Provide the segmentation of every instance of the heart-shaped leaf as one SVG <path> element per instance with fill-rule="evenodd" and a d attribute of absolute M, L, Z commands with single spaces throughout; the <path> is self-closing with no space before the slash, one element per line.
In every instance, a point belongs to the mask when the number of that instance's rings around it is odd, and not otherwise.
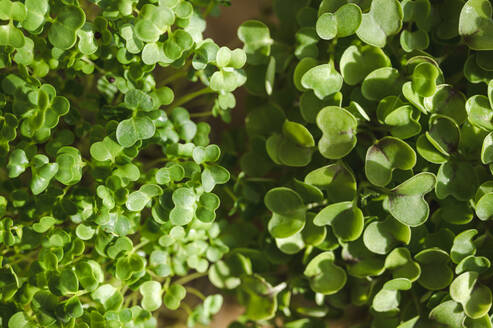
<path fill-rule="evenodd" d="M 415 255 L 416 261 L 420 264 L 421 270 L 421 274 L 418 283 L 428 290 L 439 290 L 445 288 L 452 282 L 453 276 L 453 272 L 449 265 L 450 259 L 446 252 L 437 248 L 430 248 L 422 251 Z"/>
<path fill-rule="evenodd" d="M 483 164 L 488 164 L 493 163 L 493 132 L 491 132 L 484 139 L 481 151 L 481 160 Z"/>
<path fill-rule="evenodd" d="M 299 123 L 286 120 L 283 125 L 283 132 L 284 136 L 291 140 L 291 141 L 299 146 L 306 147 L 315 147 L 315 142 L 313 137 L 306 127 Z"/>
<path fill-rule="evenodd" d="M 397 69 L 390 67 L 383 67 L 375 70 L 368 74 L 365 78 L 363 82 L 361 87 L 361 91 L 363 95 L 366 99 L 375 101 L 380 100 L 388 96 L 393 95 L 399 95 L 401 91 L 403 82 L 399 72 Z"/>
<path fill-rule="evenodd" d="M 137 37 L 144 42 L 155 42 L 159 40 L 160 35 L 164 33 L 170 25 L 172 25 L 175 19 L 174 12 L 164 5 L 157 6 L 149 4 L 145 4 L 140 10 L 139 16 L 135 25 L 135 32 Z"/>
<path fill-rule="evenodd" d="M 475 207 L 477 217 L 484 221 L 489 220 L 493 218 L 493 192 L 490 192 L 485 194 L 478 200 Z"/>
<path fill-rule="evenodd" d="M 493 30 L 492 7 L 491 3 L 487 0 L 468 0 L 461 11 L 459 21 L 459 33 L 470 48 L 476 50 L 493 50 Z"/>
<path fill-rule="evenodd" d="M 437 182 L 435 192 L 439 199 L 444 199 L 450 195 L 461 201 L 466 201 L 473 197 L 474 197 L 475 192 L 478 185 L 477 177 L 473 167 L 468 162 L 452 161 L 448 161 L 440 166 L 437 175 Z"/>
<path fill-rule="evenodd" d="M 424 62 L 417 65 L 414 69 L 412 76 L 412 85 L 413 89 L 416 93 L 422 97 L 427 97 L 431 96 L 435 93 L 436 87 L 436 81 L 439 75 L 439 71 L 437 67 L 429 62 Z"/>
<path fill-rule="evenodd" d="M 375 311 L 380 312 L 386 312 L 398 309 L 401 297 L 399 290 L 408 290 L 412 288 L 412 283 L 410 280 L 403 278 L 395 278 L 397 279 L 390 280 L 385 283 L 382 288 L 374 297 L 372 302 L 372 306 Z"/>
<path fill-rule="evenodd" d="M 167 290 L 163 299 L 165 305 L 168 309 L 172 310 L 176 310 L 180 305 L 182 300 L 185 298 L 186 294 L 186 290 L 182 285 L 176 284 L 172 284 Z"/>
<path fill-rule="evenodd" d="M 349 112 L 341 107 L 333 106 L 329 106 L 322 109 L 317 116 L 317 124 L 323 134 L 323 135 L 319 142 L 318 147 L 321 154 L 325 157 L 331 159 L 338 159 L 347 155 L 354 147 L 357 141 L 356 137 L 357 121 L 355 117 Z"/>
<path fill-rule="evenodd" d="M 436 178 L 434 174 L 428 172 L 424 172 L 418 174 L 407 180 L 390 191 L 388 197 L 384 202 L 384 206 L 392 215 L 395 218 L 404 224 L 413 227 L 423 224 L 428 218 L 430 210 L 428 205 L 424 198 L 425 195 L 434 189 L 436 182 Z M 413 208 L 413 211 L 409 211 L 409 208 Z"/>
<path fill-rule="evenodd" d="M 491 307 L 492 303 L 492 294 L 490 289 L 486 286 L 478 282 L 478 278 L 479 274 L 476 272 L 465 272 L 454 279 L 450 286 L 450 295 L 452 299 L 462 305 L 467 316 L 473 319 L 477 319 L 487 314 Z"/>
<path fill-rule="evenodd" d="M 356 33 L 361 40 L 368 44 L 382 48 L 385 46 L 387 37 L 396 33 L 401 29 L 403 16 L 401 5 L 398 0 L 375 0 L 371 2 L 370 11 L 362 15 L 362 21 Z"/>
<path fill-rule="evenodd" d="M 356 181 L 354 176 L 344 164 L 343 162 L 339 161 L 339 162 L 313 170 L 305 176 L 305 183 L 315 186 L 321 190 L 325 191 L 330 202 L 336 202 L 349 201 L 353 200 L 356 194 Z"/>
<path fill-rule="evenodd" d="M 359 47 L 352 45 L 347 47 L 342 56 L 340 62 L 341 72 L 345 82 L 350 85 L 355 85 L 359 83 L 370 73 L 379 68 L 391 66 L 390 60 L 386 54 L 384 53 L 382 49 L 368 45 Z"/>
<path fill-rule="evenodd" d="M 118 142 L 122 147 L 127 148 L 133 146 L 137 141 L 151 138 L 155 132 L 155 125 L 149 118 L 145 117 L 134 117 L 121 121 L 118 125 L 116 132 L 116 137 Z"/>
<path fill-rule="evenodd" d="M 343 241 L 349 241 L 356 240 L 362 233 L 364 225 L 364 219 L 362 211 L 358 208 L 354 206 L 353 202 L 349 201 L 332 204 L 321 210 L 316 216 L 313 221 L 315 225 L 319 226 L 330 225 L 335 235 Z"/>
<path fill-rule="evenodd" d="M 421 273 L 421 269 L 420 265 L 416 262 L 412 260 L 411 254 L 407 248 L 396 248 L 388 254 L 385 260 L 385 268 L 391 270 L 393 278 L 405 278 L 414 281 L 418 279 Z"/>
<path fill-rule="evenodd" d="M 146 281 L 139 287 L 139 291 L 142 296 L 141 305 L 142 303 L 142 308 L 146 310 L 151 312 L 156 310 L 160 307 L 162 303 L 161 296 L 161 284 L 156 281 Z"/>
<path fill-rule="evenodd" d="M 488 98 L 482 95 L 475 95 L 467 100 L 466 104 L 466 108 L 469 120 L 473 125 L 488 131 L 493 131 L 493 110 L 491 106 L 490 102 Z"/>
<path fill-rule="evenodd" d="M 335 258 L 333 252 L 325 252 L 318 255 L 309 262 L 303 274 L 309 278 L 311 289 L 315 292 L 327 295 L 335 294 L 341 289 L 343 288 L 346 283 L 347 277 L 344 270 L 333 263 Z"/>
<path fill-rule="evenodd" d="M 77 32 L 84 24 L 86 19 L 84 11 L 80 7 L 69 5 L 61 6 L 61 11 L 57 13 L 56 18 L 48 30 L 48 39 L 52 45 L 60 49 L 66 50 L 71 48 L 75 45 L 77 38 Z"/>
<path fill-rule="evenodd" d="M 411 239 L 411 228 L 390 217 L 383 221 L 373 222 L 366 227 L 364 232 L 363 239 L 366 247 L 375 254 L 387 254 L 399 244 L 408 244 Z"/>
<path fill-rule="evenodd" d="M 365 162 L 365 172 L 368 179 L 372 184 L 379 186 L 385 186 L 392 180 L 392 173 L 395 169 L 408 170 L 412 169 L 416 163 L 416 154 L 412 148 L 408 144 L 401 140 L 393 137 L 385 137 L 378 141 L 368 149 Z"/>
<path fill-rule="evenodd" d="M 269 190 L 266 194 L 264 200 L 266 206 L 273 214 L 268 224 L 268 228 L 271 235 L 276 238 L 285 238 L 291 236 L 302 229 L 305 224 L 306 209 L 300 196 L 294 190 L 284 187 L 280 187 Z"/>
<path fill-rule="evenodd" d="M 426 137 L 431 144 L 438 150 L 445 155 L 449 155 L 455 153 L 458 148 L 460 140 L 460 133 L 459 126 L 450 118 L 446 116 L 436 114 L 431 116 L 429 123 L 429 130 L 426 134 Z"/>
<path fill-rule="evenodd" d="M 301 83 L 304 88 L 313 90 L 315 94 L 319 99 L 323 99 L 328 96 L 337 92 L 341 89 L 343 83 L 343 79 L 339 72 L 337 72 L 332 61 L 327 64 L 318 65 L 308 70 L 303 76 L 301 80 Z"/>
<path fill-rule="evenodd" d="M 479 232 L 475 229 L 469 229 L 460 233 L 454 238 L 454 242 L 452 247 L 450 251 L 450 257 L 454 263 L 458 263 L 468 256 L 476 254 L 476 246 L 474 243 L 473 239 Z"/>
<path fill-rule="evenodd" d="M 441 114 L 449 117 L 455 120 L 456 124 L 462 124 L 467 117 L 465 102 L 465 97 L 460 91 L 456 90 L 452 85 L 443 84 L 438 86 L 437 87 L 435 92 L 432 96 L 424 98 L 423 102 L 425 107 L 429 112 L 437 114 Z"/>

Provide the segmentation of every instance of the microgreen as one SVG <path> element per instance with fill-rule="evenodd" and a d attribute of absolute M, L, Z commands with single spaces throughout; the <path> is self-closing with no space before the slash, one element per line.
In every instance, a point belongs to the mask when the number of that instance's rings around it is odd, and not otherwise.
<path fill-rule="evenodd" d="M 242 48 L 230 48 L 204 37 L 207 15 L 220 15 L 226 0 L 0 0 L 0 325 L 4 327 L 161 327 L 185 313 L 187 327 L 207 327 L 222 307 L 224 294 L 244 308 L 229 328 L 272 326 L 299 328 L 332 326 L 330 321 L 341 316 L 348 327 L 389 328 L 445 327 L 456 328 L 492 327 L 492 246 L 491 221 L 493 217 L 493 6 L 490 0 L 266 0 L 265 18 L 238 22 L 237 38 Z M 236 90 L 244 86 L 247 93 L 240 104 L 244 111 L 236 111 Z M 220 294 L 211 294 L 210 282 Z M 221 125 L 215 118 L 235 124 Z"/>

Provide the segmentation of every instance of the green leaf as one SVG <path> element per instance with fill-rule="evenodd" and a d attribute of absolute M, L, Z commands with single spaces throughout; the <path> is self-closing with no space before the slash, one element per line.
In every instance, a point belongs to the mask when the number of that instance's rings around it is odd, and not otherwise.
<path fill-rule="evenodd" d="M 180 305 L 181 301 L 185 298 L 186 294 L 186 290 L 185 289 L 182 285 L 176 284 L 172 284 L 167 290 L 165 293 L 163 300 L 166 307 L 171 310 L 177 310 Z"/>
<path fill-rule="evenodd" d="M 75 45 L 77 37 L 77 32 L 84 24 L 86 19 L 84 11 L 80 7 L 69 5 L 65 5 L 58 13 L 53 23 L 48 30 L 48 39 L 53 46 L 63 50 L 67 50 L 71 48 Z"/>
<path fill-rule="evenodd" d="M 308 184 L 312 185 L 326 192 L 330 202 L 336 202 L 349 201 L 353 200 L 356 195 L 356 191 L 357 189 L 355 177 L 342 161 L 338 161 L 337 163 L 318 168 L 307 174 L 304 181 Z"/>
<path fill-rule="evenodd" d="M 211 192 L 217 184 L 224 184 L 228 182 L 230 178 L 230 174 L 224 167 L 217 165 L 209 165 L 204 168 L 201 177 L 203 187 L 206 192 Z"/>
<path fill-rule="evenodd" d="M 384 186 L 391 182 L 392 178 L 392 173 L 395 169 L 406 170 L 410 170 L 416 165 L 416 154 L 412 148 L 406 143 L 394 137 L 384 137 L 368 149 L 365 162 L 365 172 L 368 179 L 371 183 L 377 186 Z"/>
<path fill-rule="evenodd" d="M 25 43 L 25 38 L 23 33 L 10 22 L 5 25 L 0 25 L 0 46 L 10 46 L 14 48 L 22 48 Z"/>
<path fill-rule="evenodd" d="M 390 60 L 382 49 L 368 45 L 359 47 L 352 45 L 347 47 L 342 55 L 340 62 L 341 72 L 345 82 L 350 85 L 355 85 L 363 81 L 366 76 L 373 71 L 379 68 L 392 66 Z"/>
<path fill-rule="evenodd" d="M 155 197 L 162 194 L 162 190 L 159 186 L 152 184 L 146 184 L 138 188 L 140 189 L 129 194 L 127 199 L 126 204 L 127 209 L 131 211 L 138 212 L 142 211 L 147 204 Z"/>
<path fill-rule="evenodd" d="M 461 303 L 467 316 L 473 319 L 477 319 L 482 317 L 488 313 L 492 304 L 492 297 L 491 290 L 486 286 L 478 282 L 478 272 L 465 272 L 454 279 L 450 286 L 450 295 L 453 300 L 459 303 Z"/>
<path fill-rule="evenodd" d="M 257 275 L 250 276 L 245 276 L 242 280 L 241 287 L 239 293 L 239 300 L 246 307 L 245 316 L 252 320 L 266 320 L 271 318 L 274 316 L 277 309 L 277 298 L 279 291 L 273 287 L 263 278 Z"/>
<path fill-rule="evenodd" d="M 361 87 L 361 91 L 364 97 L 369 100 L 379 100 L 391 95 L 399 95 L 401 91 L 402 84 L 402 80 L 399 72 L 397 69 L 390 67 L 383 67 L 375 70 L 368 74 L 365 78 L 363 82 Z"/>
<path fill-rule="evenodd" d="M 270 36 L 270 32 L 268 27 L 263 23 L 257 20 L 249 20 L 242 23 L 238 29 L 237 33 L 238 37 L 244 44 L 244 50 L 247 55 L 249 62 L 258 63 L 262 61 L 262 58 L 268 56 L 270 52 L 273 41 Z"/>
<path fill-rule="evenodd" d="M 151 312 L 156 310 L 160 307 L 162 303 L 161 296 L 161 284 L 156 281 L 146 281 L 139 287 L 139 291 L 142 296 L 141 304 L 143 309 Z"/>
<path fill-rule="evenodd" d="M 151 138 L 155 132 L 155 126 L 153 122 L 147 117 L 134 117 L 122 121 L 119 123 L 116 132 L 116 137 L 119 144 L 124 148 L 128 148 L 134 145 L 137 141 Z"/>
<path fill-rule="evenodd" d="M 468 162 L 448 161 L 440 166 L 437 175 L 437 182 L 435 190 L 436 196 L 440 199 L 444 199 L 450 195 L 461 201 L 466 201 L 474 196 L 478 183 L 476 175 L 472 166 Z"/>
<path fill-rule="evenodd" d="M 120 309 L 123 302 L 123 298 L 119 291 L 116 288 L 109 284 L 102 285 L 91 293 L 92 299 L 102 304 L 106 311 L 114 311 Z"/>
<path fill-rule="evenodd" d="M 440 115 L 435 115 L 430 116 L 429 127 L 429 132 L 426 132 L 426 137 L 431 144 L 439 151 L 443 154 L 448 156 L 456 152 L 458 148 L 460 140 L 460 133 L 459 126 L 450 118 L 446 116 Z"/>
<path fill-rule="evenodd" d="M 57 156 L 56 161 L 58 165 L 59 169 L 56 175 L 56 179 L 60 182 L 66 185 L 73 185 L 77 183 L 81 180 L 82 176 L 82 169 L 85 164 L 82 159 L 79 149 L 69 146 L 65 146 L 60 148 L 57 152 Z"/>
<path fill-rule="evenodd" d="M 395 278 L 397 279 L 390 280 L 385 283 L 382 288 L 374 297 L 372 302 L 372 306 L 375 311 L 380 312 L 387 312 L 393 310 L 397 310 L 401 299 L 400 290 L 409 290 L 412 286 L 412 282 L 407 279 L 403 278 Z"/>
<path fill-rule="evenodd" d="M 308 70 L 303 76 L 301 80 L 301 83 L 304 88 L 313 90 L 315 94 L 319 99 L 323 99 L 328 96 L 337 92 L 341 89 L 343 83 L 343 79 L 341 75 L 336 70 L 332 61 L 327 64 L 318 65 Z"/>
<path fill-rule="evenodd" d="M 442 84 L 443 85 L 438 85 L 435 92 L 432 96 L 424 98 L 424 105 L 427 110 L 431 113 L 440 114 L 447 116 L 455 120 L 456 124 L 462 124 L 467 117 L 465 102 L 465 96 L 459 91 L 455 89 L 450 85 Z"/>
<path fill-rule="evenodd" d="M 352 202 L 348 201 L 347 202 L 343 202 L 332 204 L 322 209 L 316 216 L 313 221 L 315 225 L 319 226 L 330 225 L 336 237 L 340 238 L 343 241 L 352 241 L 357 239 L 363 231 L 364 225 L 364 219 L 362 211 L 358 208 L 354 206 Z"/>
<path fill-rule="evenodd" d="M 482 196 L 476 204 L 475 208 L 477 217 L 484 221 L 489 220 L 493 218 L 493 192 L 489 192 Z"/>
<path fill-rule="evenodd" d="M 159 40 L 160 35 L 164 33 L 175 21 L 175 17 L 173 11 L 163 5 L 156 6 L 151 4 L 145 4 L 140 10 L 139 16 L 135 25 L 135 35 L 141 40 L 145 42 L 155 42 Z"/>
<path fill-rule="evenodd" d="M 330 40 L 337 36 L 337 31 L 338 27 L 336 14 L 329 13 L 325 13 L 318 17 L 316 24 L 316 32 L 320 38 L 326 40 Z"/>
<path fill-rule="evenodd" d="M 283 132 L 284 136 L 291 140 L 291 141 L 299 146 L 306 147 L 315 147 L 315 142 L 313 137 L 306 127 L 299 123 L 293 122 L 286 120 L 283 125 Z"/>
<path fill-rule="evenodd" d="M 220 148 L 216 145 L 209 145 L 205 147 L 201 147 L 199 146 L 194 148 L 192 155 L 192 156 L 194 160 L 197 164 L 202 164 L 206 162 L 215 162 L 219 159 L 221 152 L 220 153 Z"/>
<path fill-rule="evenodd" d="M 7 166 L 8 174 L 9 178 L 15 178 L 17 177 L 25 171 L 29 163 L 25 151 L 21 149 L 16 149 L 10 154 L 9 159 Z"/>
<path fill-rule="evenodd" d="M 370 11 L 362 15 L 362 19 L 361 24 L 356 32 L 357 36 L 366 43 L 378 47 L 383 48 L 386 44 L 387 37 L 397 33 L 401 29 L 403 16 L 401 5 L 397 0 L 375 0 L 371 2 Z"/>
<path fill-rule="evenodd" d="M 459 25 L 459 33 L 463 38 L 465 42 L 471 49 L 478 50 L 493 50 L 493 31 L 492 8 L 491 2 L 484 0 L 468 0 L 460 12 Z"/>
<path fill-rule="evenodd" d="M 145 111 L 150 111 L 154 109 L 152 98 L 148 95 L 142 91 L 137 89 L 130 89 L 125 95 L 124 101 L 127 106 L 131 109 L 135 109 Z"/>
<path fill-rule="evenodd" d="M 422 97 L 427 97 L 431 96 L 435 93 L 436 87 L 436 81 L 439 75 L 439 71 L 437 67 L 429 62 L 424 62 L 417 65 L 414 69 L 412 76 L 412 86 L 415 92 Z"/>
<path fill-rule="evenodd" d="M 118 156 L 123 149 L 119 144 L 114 141 L 109 137 L 104 137 L 103 141 L 97 142 L 91 145 L 90 149 L 90 153 L 92 157 L 98 161 L 105 161 L 110 160 L 114 162 L 116 157 Z"/>
<path fill-rule="evenodd" d="M 385 208 L 392 214 L 392 216 L 402 223 L 409 226 L 414 227 L 418 226 L 424 223 L 428 218 L 430 210 L 428 204 L 424 199 L 425 195 L 434 189 L 437 180 L 434 174 L 425 172 L 416 175 L 402 183 L 390 191 L 388 198 L 385 199 L 384 204 Z M 413 208 L 413 211 L 409 211 L 409 208 Z"/>
<path fill-rule="evenodd" d="M 48 0 L 26 0 L 25 2 L 26 14 L 26 18 L 22 22 L 22 27 L 31 32 L 35 31 L 41 26 L 42 26 L 45 21 L 45 16 L 49 10 L 49 5 Z"/>
<path fill-rule="evenodd" d="M 364 232 L 363 239 L 366 247 L 375 254 L 387 254 L 393 249 L 401 244 L 408 245 L 411 239 L 411 228 L 390 217 L 385 220 L 370 223 L 366 228 Z"/>
<path fill-rule="evenodd" d="M 412 260 L 410 252 L 407 248 L 394 248 L 387 256 L 385 260 L 385 268 L 391 270 L 393 278 L 404 278 L 408 279 L 413 282 L 418 279 L 421 273 L 421 269 L 420 265 L 416 262 Z"/>
<path fill-rule="evenodd" d="M 11 316 L 8 322 L 8 328 L 34 328 L 35 326 L 30 321 L 28 315 L 23 312 L 17 312 Z"/>
<path fill-rule="evenodd" d="M 335 294 L 336 293 L 343 288 L 346 283 L 347 279 L 345 271 L 334 263 L 335 258 L 333 252 L 325 252 L 318 255 L 309 262 L 305 269 L 304 273 L 309 279 L 311 289 L 315 292 L 327 295 Z"/>
<path fill-rule="evenodd" d="M 489 131 L 493 131 L 493 111 L 492 107 L 488 98 L 482 95 L 475 95 L 468 99 L 465 106 L 467 111 L 469 121 L 475 126 L 483 129 Z"/>
<path fill-rule="evenodd" d="M 302 229 L 305 224 L 305 220 L 306 210 L 301 197 L 296 192 L 291 189 L 283 187 L 279 187 L 269 190 L 266 194 L 264 200 L 266 206 L 273 214 L 268 224 L 268 229 L 271 235 L 276 238 L 285 238 L 291 236 Z"/>
<path fill-rule="evenodd" d="M 349 112 L 341 107 L 333 106 L 329 106 L 322 109 L 317 116 L 317 125 L 323 133 L 323 135 L 319 142 L 318 147 L 321 154 L 325 157 L 331 159 L 339 159 L 349 154 L 356 144 L 357 140 L 356 136 L 357 122 L 356 118 Z"/>
<path fill-rule="evenodd" d="M 488 164 L 493 163 L 493 132 L 490 132 L 484 139 L 481 151 L 481 160 L 483 164 Z"/>
<path fill-rule="evenodd" d="M 433 248 L 422 250 L 422 251 L 415 255 L 415 259 L 419 264 L 421 268 L 421 274 L 418 280 L 418 283 L 428 290 L 439 290 L 445 288 L 452 282 L 453 276 L 453 272 L 449 265 L 450 259 L 447 253 L 441 249 Z"/>

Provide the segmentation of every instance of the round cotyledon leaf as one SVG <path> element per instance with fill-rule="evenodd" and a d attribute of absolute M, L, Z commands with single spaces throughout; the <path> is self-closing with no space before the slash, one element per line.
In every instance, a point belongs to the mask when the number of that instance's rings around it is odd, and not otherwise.
<path fill-rule="evenodd" d="M 386 40 L 388 36 L 395 34 L 401 29 L 403 16 L 401 5 L 398 0 L 375 0 L 371 2 L 370 11 L 362 15 L 362 20 L 360 26 L 356 32 L 359 38 L 368 44 L 382 48 L 386 45 Z"/>
<path fill-rule="evenodd" d="M 347 277 L 345 271 L 341 268 L 333 263 L 335 258 L 333 252 L 325 252 L 318 255 L 309 262 L 304 271 L 304 275 L 308 277 L 310 282 L 310 286 L 312 290 L 318 293 L 329 295 L 336 293 L 346 285 Z"/>
<path fill-rule="evenodd" d="M 408 290 L 412 288 L 412 283 L 410 280 L 403 278 L 397 278 L 388 281 L 384 284 L 381 290 L 377 293 L 375 295 L 372 302 L 372 306 L 375 311 L 380 312 L 386 312 L 398 309 L 401 297 L 399 290 Z"/>
<path fill-rule="evenodd" d="M 327 64 L 319 65 L 309 69 L 303 76 L 301 80 L 301 83 L 304 88 L 313 90 L 315 94 L 319 99 L 323 99 L 328 96 L 337 92 L 341 89 L 343 83 L 343 79 L 339 72 L 335 68 L 332 61 Z"/>
<path fill-rule="evenodd" d="M 80 7 L 69 5 L 61 6 L 61 11 L 57 13 L 56 18 L 48 30 L 48 40 L 57 48 L 65 50 L 69 49 L 75 45 L 77 38 L 77 32 L 84 24 L 86 19 L 84 11 Z"/>
<path fill-rule="evenodd" d="M 364 225 L 364 219 L 362 211 L 358 208 L 354 206 L 353 202 L 347 201 L 329 205 L 320 211 L 316 216 L 313 221 L 316 226 L 330 225 L 335 235 L 343 241 L 352 241 L 358 239 L 362 232 Z"/>
<path fill-rule="evenodd" d="M 439 290 L 445 288 L 452 282 L 453 276 L 453 272 L 449 265 L 450 259 L 448 254 L 443 250 L 436 248 L 430 248 L 422 251 L 415 255 L 415 259 L 419 264 L 421 268 L 421 274 L 418 280 L 418 283 L 428 290 Z"/>
<path fill-rule="evenodd" d="M 264 200 L 266 206 L 273 214 L 268 224 L 268 229 L 271 235 L 276 238 L 285 238 L 290 236 L 301 230 L 304 227 L 306 219 L 306 209 L 299 194 L 291 189 L 284 187 L 280 187 L 269 190 L 266 194 Z"/>
<path fill-rule="evenodd" d="M 492 303 L 492 294 L 490 289 L 486 286 L 478 282 L 478 278 L 479 274 L 476 272 L 465 272 L 454 279 L 450 286 L 450 295 L 453 300 L 461 304 L 467 316 L 473 319 L 477 319 L 487 314 L 491 307 Z"/>
<path fill-rule="evenodd" d="M 319 142 L 318 147 L 321 154 L 328 159 L 338 159 L 344 157 L 353 149 L 356 144 L 357 140 L 356 136 L 357 122 L 356 118 L 348 111 L 338 106 L 329 106 L 322 109 L 317 116 L 317 125 L 323 133 L 322 137 Z"/>
<path fill-rule="evenodd" d="M 433 173 L 425 172 L 418 174 L 407 180 L 391 190 L 384 202 L 384 206 L 392 215 L 395 218 L 404 224 L 413 227 L 423 224 L 428 218 L 430 210 L 428 204 L 423 197 L 435 188 L 436 178 Z M 412 211 L 408 210 L 412 207 Z"/>
<path fill-rule="evenodd" d="M 331 164 L 314 170 L 307 174 L 304 181 L 308 184 L 315 186 L 321 190 L 326 192 L 330 202 L 336 202 L 349 201 L 353 200 L 356 195 L 357 186 L 355 178 L 353 174 L 345 165 L 342 161 L 338 161 L 337 163 Z"/>
<path fill-rule="evenodd" d="M 359 83 L 370 73 L 379 68 L 391 66 L 390 60 L 383 50 L 379 48 L 370 45 L 366 45 L 359 47 L 355 45 L 351 45 L 346 49 L 342 55 L 340 62 L 341 71 L 344 81 L 345 82 L 350 85 L 355 85 Z"/>
<path fill-rule="evenodd" d="M 387 254 L 399 244 L 403 244 L 405 245 L 409 243 L 411 239 L 411 230 L 408 226 L 403 224 L 391 217 L 390 217 L 383 221 L 371 222 L 366 228 L 363 235 L 363 240 L 366 247 L 375 254 Z"/>
<path fill-rule="evenodd" d="M 416 163 L 416 153 L 408 144 L 401 140 L 393 137 L 385 137 L 378 141 L 368 149 L 365 161 L 365 173 L 369 181 L 376 186 L 385 186 L 392 180 L 392 173 L 395 169 L 408 170 L 412 169 Z"/>
<path fill-rule="evenodd" d="M 492 7 L 491 1 L 486 0 L 468 0 L 460 12 L 459 25 L 459 33 L 463 38 L 465 42 L 471 49 L 478 50 L 493 50 L 493 30 Z"/>

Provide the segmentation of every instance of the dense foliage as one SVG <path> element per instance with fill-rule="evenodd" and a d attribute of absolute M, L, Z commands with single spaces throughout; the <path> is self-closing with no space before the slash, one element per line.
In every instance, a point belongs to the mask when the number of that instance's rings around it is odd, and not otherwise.
<path fill-rule="evenodd" d="M 244 22 L 237 31 L 248 57 L 246 66 L 248 98 L 245 131 L 249 141 L 239 162 L 242 173 L 235 186 L 245 225 L 255 219 L 266 231 L 256 244 L 240 245 L 251 249 L 233 251 L 212 267 L 209 276 L 216 286 L 231 288 L 237 286 L 217 282 L 215 272 L 227 268 L 238 275 L 256 273 L 257 283 L 250 288 L 251 278 L 243 278 L 239 296 L 247 308 L 246 316 L 255 320 L 284 317 L 284 328 L 325 327 L 323 319 L 347 314 L 345 326 L 382 328 L 439 327 L 491 327 L 493 238 L 490 221 L 493 217 L 493 34 L 492 3 L 487 0 L 462 1 L 396 0 L 347 1 L 343 0 L 281 0 L 272 2 L 276 19 Z M 235 146 L 245 137 L 237 134 Z M 248 269 L 238 270 L 238 260 Z M 223 150 L 238 152 L 238 147 Z"/>
<path fill-rule="evenodd" d="M 2 267 L 0 273 L 0 326 L 9 328 L 38 327 L 154 327 L 157 321 L 151 314 L 162 306 L 175 311 L 189 291 L 204 301 L 194 308 L 182 305 L 189 313 L 189 325 L 206 324 L 221 307 L 221 295 L 205 295 L 183 284 L 206 273 L 210 263 L 218 260 L 229 248 L 217 238 L 221 228 L 215 218 L 220 199 L 213 191 L 216 185 L 226 183 L 230 176 L 227 170 L 216 163 L 220 156 L 219 146 L 209 144 L 210 127 L 206 122 L 194 123 L 189 112 L 181 106 L 199 96 L 210 94 L 204 104 L 226 119 L 236 100 L 231 92 L 246 81 L 241 69 L 247 57 L 242 49 L 230 50 L 202 37 L 205 26 L 204 17 L 220 5 L 216 0 L 107 1 L 33 0 L 19 1 L 1 0 L 0 5 L 0 85 L 0 180 L 0 238 Z M 206 85 L 197 90 L 193 81 Z M 163 73 L 154 74 L 161 66 Z"/>
<path fill-rule="evenodd" d="M 447 328 L 491 328 L 493 236 L 490 231 L 493 208 L 493 8 L 490 0 L 272 0 L 273 17 L 245 22 L 237 30 L 244 49 L 229 49 L 203 37 L 207 15 L 220 13 L 221 0 L 0 0 L 0 327 L 165 327 L 163 309 L 188 313 L 188 327 L 206 326 L 221 307 L 224 294 L 233 294 L 246 311 L 231 327 L 258 327 L 269 324 L 290 328 L 326 327 L 328 319 L 347 316 L 354 327 Z M 216 145 L 210 143 L 210 116 L 230 122 L 236 102 L 233 92 L 244 84 L 247 93 L 245 126 L 226 129 Z M 192 283 L 205 277 L 222 292 L 214 294 Z"/>

